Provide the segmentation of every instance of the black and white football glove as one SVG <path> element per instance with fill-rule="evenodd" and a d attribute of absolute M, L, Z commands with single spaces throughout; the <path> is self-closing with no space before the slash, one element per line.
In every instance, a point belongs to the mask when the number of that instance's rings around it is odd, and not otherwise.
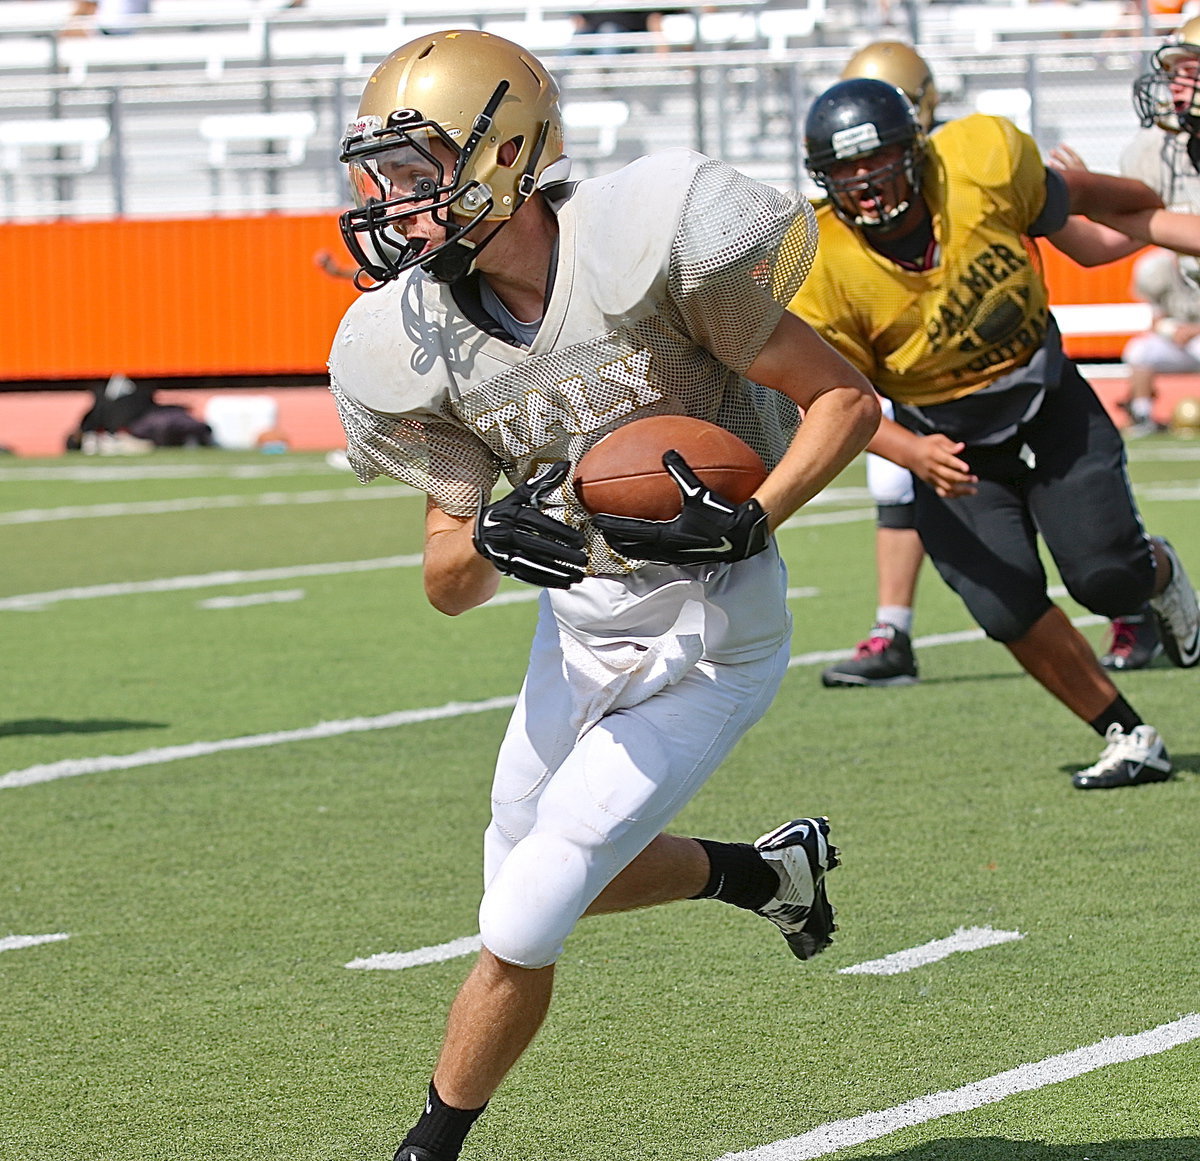
<path fill-rule="evenodd" d="M 683 500 L 682 514 L 670 521 L 652 521 L 602 514 L 595 515 L 592 520 L 614 551 L 627 558 L 667 564 L 696 564 L 737 561 L 754 555 L 766 549 L 770 540 L 766 513 L 754 498 L 737 505 L 707 487 L 696 475 L 677 451 L 664 452 L 661 463 L 679 487 Z"/>
<path fill-rule="evenodd" d="M 528 583 L 551 588 L 567 588 L 584 578 L 587 561 L 583 533 L 542 512 L 537 505 L 566 479 L 571 467 L 569 461 L 559 461 L 546 467 L 495 503 L 480 505 L 473 534 L 474 548 L 501 572 Z"/>

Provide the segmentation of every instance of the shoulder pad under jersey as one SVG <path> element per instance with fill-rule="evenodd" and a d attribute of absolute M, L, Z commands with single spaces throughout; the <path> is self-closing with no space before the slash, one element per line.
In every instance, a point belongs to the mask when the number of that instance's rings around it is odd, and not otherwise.
<path fill-rule="evenodd" d="M 441 313 L 436 287 L 431 290 L 418 274 L 361 294 L 346 311 L 336 333 L 329 358 L 330 377 L 345 395 L 375 412 L 393 416 L 437 412 L 448 394 L 445 376 L 437 373 L 442 363 L 430 345 Z"/>

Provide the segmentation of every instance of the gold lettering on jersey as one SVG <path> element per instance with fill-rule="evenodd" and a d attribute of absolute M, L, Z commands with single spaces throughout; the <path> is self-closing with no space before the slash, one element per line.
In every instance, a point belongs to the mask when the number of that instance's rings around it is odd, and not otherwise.
<path fill-rule="evenodd" d="M 591 376 L 576 374 L 551 384 L 533 383 L 521 394 L 472 418 L 470 422 L 493 446 L 498 443 L 512 457 L 521 458 L 572 435 L 585 434 L 612 423 L 613 419 L 661 399 L 663 393 L 652 386 L 649 373 L 651 358 L 650 350 L 639 350 L 597 366 Z"/>

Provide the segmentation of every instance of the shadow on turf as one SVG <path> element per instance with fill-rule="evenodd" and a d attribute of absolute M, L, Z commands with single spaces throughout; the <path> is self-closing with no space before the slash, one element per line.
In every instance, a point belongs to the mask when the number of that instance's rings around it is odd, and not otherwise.
<path fill-rule="evenodd" d="M 103 733 L 130 730 L 165 729 L 169 723 L 146 721 L 138 721 L 123 719 L 95 719 L 69 720 L 54 718 L 29 718 L 0 723 L 0 737 L 32 735 L 84 734 Z"/>
<path fill-rule="evenodd" d="M 1200 1157 L 1200 1138 L 1137 1139 L 1088 1144 L 1050 1145 L 1040 1142 L 989 1137 L 970 1140 L 941 1140 L 898 1152 L 873 1154 L 871 1161 L 1190 1161 Z"/>

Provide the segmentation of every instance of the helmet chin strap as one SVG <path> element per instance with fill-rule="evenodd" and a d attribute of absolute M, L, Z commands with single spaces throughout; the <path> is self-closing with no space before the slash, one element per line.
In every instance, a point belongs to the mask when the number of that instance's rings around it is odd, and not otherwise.
<path fill-rule="evenodd" d="M 465 239 L 458 239 L 441 247 L 437 251 L 428 261 L 421 264 L 422 268 L 437 282 L 451 284 L 458 281 L 471 272 L 477 255 L 495 235 L 497 230 L 479 246 Z"/>

